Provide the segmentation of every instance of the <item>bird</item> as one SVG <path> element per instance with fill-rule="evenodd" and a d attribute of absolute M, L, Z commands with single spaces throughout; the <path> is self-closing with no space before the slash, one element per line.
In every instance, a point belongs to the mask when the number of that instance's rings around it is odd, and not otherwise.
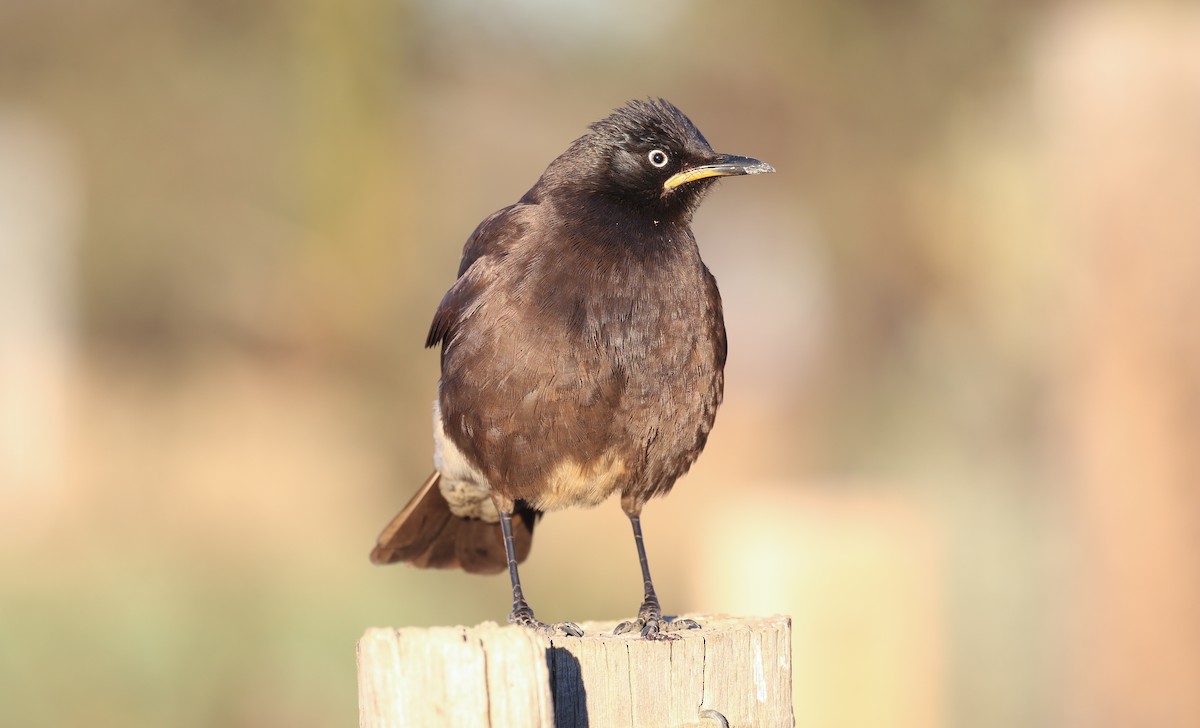
<path fill-rule="evenodd" d="M 721 299 L 715 279 L 702 260 L 690 223 L 699 204 L 718 178 L 775 172 L 771 165 L 750 157 L 717 153 L 683 111 L 664 99 L 632 100 L 591 125 L 557 157 L 519 201 L 486 217 L 466 240 L 456 279 L 438 305 L 425 344 L 440 349 L 441 373 L 433 409 L 434 472 L 380 535 L 370 557 L 375 564 L 402 562 L 425 568 L 459 568 L 470 573 L 509 573 L 512 589 L 511 623 L 549 634 L 583 635 L 575 623 L 545 624 L 537 619 L 521 587 L 518 565 L 530 552 L 533 528 L 544 513 L 569 507 L 592 507 L 616 494 L 632 526 L 645 592 L 636 618 L 618 624 L 616 631 L 660 640 L 676 629 L 700 627 L 695 621 L 665 619 L 650 576 L 640 517 L 648 499 L 667 494 L 704 448 L 723 397 L 727 340 Z"/>

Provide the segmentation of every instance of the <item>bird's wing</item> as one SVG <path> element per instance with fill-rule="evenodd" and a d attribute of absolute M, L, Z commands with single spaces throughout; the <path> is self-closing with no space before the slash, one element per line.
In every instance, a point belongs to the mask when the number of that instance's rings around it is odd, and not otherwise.
<path fill-rule="evenodd" d="M 495 212 L 479 224 L 465 244 L 458 278 L 442 299 L 433 320 L 425 343 L 426 347 L 450 343 L 459 324 L 477 310 L 482 293 L 493 280 L 497 262 L 505 256 L 513 242 L 518 239 L 522 228 L 520 212 L 526 205 L 516 204 Z"/>
<path fill-rule="evenodd" d="M 502 254 L 514 237 L 516 220 L 523 205 L 519 203 L 494 212 L 482 221 L 471 234 L 464 245 L 458 275 L 461 279 L 475 261 L 482 257 L 493 255 Z"/>

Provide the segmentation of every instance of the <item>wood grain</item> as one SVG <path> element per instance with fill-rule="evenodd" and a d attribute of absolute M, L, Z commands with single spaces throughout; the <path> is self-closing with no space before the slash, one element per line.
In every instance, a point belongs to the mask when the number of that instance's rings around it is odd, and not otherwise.
<path fill-rule="evenodd" d="M 485 623 L 475 627 L 371 628 L 358 643 L 360 725 L 369 728 L 443 726 L 451 728 L 496 728 L 518 726 L 569 728 L 721 726 L 722 715 L 730 726 L 785 727 L 794 725 L 791 703 L 790 619 L 782 616 L 755 618 L 689 615 L 704 628 L 671 633 L 671 639 L 647 640 L 636 636 L 611 634 L 616 622 L 583 623 L 584 638 L 541 636 L 516 627 Z"/>

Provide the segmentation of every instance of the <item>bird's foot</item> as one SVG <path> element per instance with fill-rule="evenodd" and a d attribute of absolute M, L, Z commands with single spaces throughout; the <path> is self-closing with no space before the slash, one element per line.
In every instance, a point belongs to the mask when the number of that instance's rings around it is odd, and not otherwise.
<path fill-rule="evenodd" d="M 510 623 L 536 632 L 549 637 L 562 636 L 581 637 L 585 634 L 578 625 L 572 622 L 562 622 L 551 624 L 544 623 L 536 619 L 532 611 L 527 605 L 522 608 L 516 608 L 509 617 Z"/>
<path fill-rule="evenodd" d="M 689 629 L 699 629 L 701 625 L 693 620 L 664 617 L 659 609 L 648 609 L 643 607 L 636 619 L 620 623 L 614 630 L 615 635 L 639 631 L 643 638 L 663 640 L 677 638 L 669 633 Z"/>

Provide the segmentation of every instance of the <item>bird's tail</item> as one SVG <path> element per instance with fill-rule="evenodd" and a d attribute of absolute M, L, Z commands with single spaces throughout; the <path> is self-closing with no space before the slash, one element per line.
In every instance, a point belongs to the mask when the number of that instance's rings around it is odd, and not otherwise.
<path fill-rule="evenodd" d="M 508 567 L 500 523 L 461 517 L 452 513 L 438 486 L 440 474 L 435 471 L 404 508 L 383 530 L 370 556 L 372 563 L 383 564 L 406 562 L 422 568 L 460 568 L 470 573 L 487 574 L 501 572 Z M 514 546 L 518 562 L 525 560 L 530 550 L 533 527 L 539 512 L 518 501 L 513 520 Z"/>

